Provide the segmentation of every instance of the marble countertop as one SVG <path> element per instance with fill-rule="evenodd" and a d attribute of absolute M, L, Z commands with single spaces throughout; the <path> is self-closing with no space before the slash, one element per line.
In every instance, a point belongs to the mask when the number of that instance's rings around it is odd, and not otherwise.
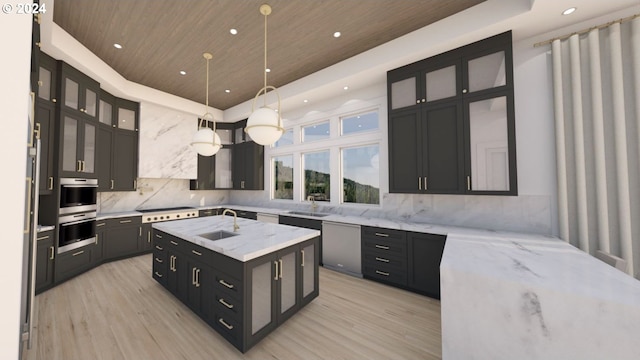
<path fill-rule="evenodd" d="M 505 359 L 637 359 L 640 353 L 633 334 L 640 334 L 640 281 L 561 240 L 537 235 L 461 233 L 452 232 L 448 234 L 440 267 L 443 358 L 469 359 L 480 358 Z"/>
<path fill-rule="evenodd" d="M 233 216 L 215 216 L 172 221 L 153 223 L 154 228 L 211 250 L 244 262 L 310 239 L 320 235 L 320 231 L 291 226 L 267 223 L 241 218 L 236 219 L 238 226 L 237 235 L 214 241 L 205 238 L 198 235 L 222 230 L 233 233 Z"/>

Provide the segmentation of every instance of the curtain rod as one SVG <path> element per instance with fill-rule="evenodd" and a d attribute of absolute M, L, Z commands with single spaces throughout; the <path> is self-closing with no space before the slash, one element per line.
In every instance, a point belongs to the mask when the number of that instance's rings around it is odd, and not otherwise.
<path fill-rule="evenodd" d="M 561 36 L 557 37 L 544 41 L 536 43 L 532 46 L 537 47 L 547 45 L 551 43 L 556 40 L 564 40 L 574 35 L 581 35 L 590 32 L 591 30 L 598 29 L 606 28 L 615 23 L 621 23 L 625 22 L 630 21 L 640 16 L 640 14 L 636 14 L 631 16 L 599 25 Z"/>

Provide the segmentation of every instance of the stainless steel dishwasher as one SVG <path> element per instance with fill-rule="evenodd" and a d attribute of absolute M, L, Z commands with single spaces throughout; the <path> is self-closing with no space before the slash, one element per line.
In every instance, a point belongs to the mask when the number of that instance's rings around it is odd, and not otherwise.
<path fill-rule="evenodd" d="M 340 223 L 328 221 L 323 221 L 322 226 L 323 266 L 327 268 L 345 273 L 353 276 L 362 277 L 361 266 L 361 230 L 359 225 Z"/>

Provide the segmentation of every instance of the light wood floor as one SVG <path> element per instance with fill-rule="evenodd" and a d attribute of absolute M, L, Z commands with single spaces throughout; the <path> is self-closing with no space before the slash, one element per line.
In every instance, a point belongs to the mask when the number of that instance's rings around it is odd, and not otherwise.
<path fill-rule="evenodd" d="M 441 359 L 440 304 L 437 300 L 321 268 L 320 273 L 320 296 L 313 301 L 245 354 L 240 353 L 155 281 L 151 277 L 151 254 L 105 264 L 41 294 L 36 297 L 36 332 L 32 349 L 24 352 L 23 360 L 152 359 L 156 360 L 195 359 Z"/>

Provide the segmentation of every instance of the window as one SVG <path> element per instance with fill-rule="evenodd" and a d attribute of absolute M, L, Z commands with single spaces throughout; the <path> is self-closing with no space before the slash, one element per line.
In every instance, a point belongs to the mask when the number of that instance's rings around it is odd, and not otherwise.
<path fill-rule="evenodd" d="M 286 155 L 284 156 L 272 157 L 273 183 L 273 199 L 286 199 L 293 200 L 293 155 Z"/>
<path fill-rule="evenodd" d="M 304 200 L 308 199 L 311 195 L 315 201 L 330 201 L 330 153 L 327 149 L 326 151 L 307 153 L 303 155 L 304 183 Z"/>
<path fill-rule="evenodd" d="M 342 171 L 343 203 L 380 204 L 379 163 L 379 144 L 365 146 L 346 148 L 342 148 Z"/>
<path fill-rule="evenodd" d="M 283 146 L 292 145 L 293 143 L 293 129 L 287 129 L 280 138 L 274 145 L 274 147 L 279 147 Z"/>
<path fill-rule="evenodd" d="M 325 122 L 319 123 L 303 127 L 302 130 L 303 135 L 302 142 L 308 142 L 326 139 L 330 137 L 329 130 L 330 132 L 330 127 L 329 120 Z"/>
<path fill-rule="evenodd" d="M 342 135 L 346 135 L 356 133 L 367 131 L 376 130 L 378 129 L 378 115 L 377 111 L 361 114 L 353 116 L 345 117 L 341 119 L 341 131 Z"/>

